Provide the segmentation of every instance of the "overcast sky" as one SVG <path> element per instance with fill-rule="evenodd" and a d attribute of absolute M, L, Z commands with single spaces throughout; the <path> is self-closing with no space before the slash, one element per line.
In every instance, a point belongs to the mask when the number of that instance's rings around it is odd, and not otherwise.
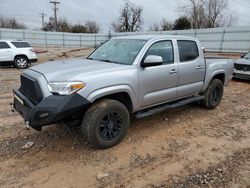
<path fill-rule="evenodd" d="M 116 19 L 119 15 L 119 11 L 124 4 L 124 0 L 57 0 L 60 1 L 59 7 L 58 18 L 66 18 L 69 22 L 74 23 L 78 23 L 83 24 L 87 20 L 95 20 L 101 27 L 101 32 L 107 32 L 110 26 L 110 23 Z M 46 22 L 50 16 L 53 16 L 53 6 L 49 2 L 49 0 L 0 0 L 0 16 L 9 17 L 15 17 L 18 21 L 22 22 L 30 29 L 37 29 L 41 28 L 41 18 L 38 13 L 43 13 L 47 14 L 45 18 Z M 143 18 L 144 24 L 143 26 L 144 30 L 148 30 L 149 26 L 155 23 L 160 21 L 162 17 L 166 18 L 169 20 L 174 20 L 183 14 L 177 8 L 184 0 L 129 0 L 137 5 L 140 5 L 143 9 Z M 250 25 L 250 5 L 249 0 L 230 0 L 230 9 L 234 11 L 238 14 L 238 25 Z"/>

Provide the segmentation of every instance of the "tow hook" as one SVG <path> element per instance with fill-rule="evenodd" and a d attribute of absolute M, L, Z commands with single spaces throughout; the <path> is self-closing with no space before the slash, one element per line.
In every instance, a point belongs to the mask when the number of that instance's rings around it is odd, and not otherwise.
<path fill-rule="evenodd" d="M 15 112 L 14 104 L 12 102 L 10 103 L 11 111 L 11 112 Z"/>
<path fill-rule="evenodd" d="M 26 130 L 29 130 L 30 128 L 30 122 L 28 121 L 25 122 L 26 126 Z"/>

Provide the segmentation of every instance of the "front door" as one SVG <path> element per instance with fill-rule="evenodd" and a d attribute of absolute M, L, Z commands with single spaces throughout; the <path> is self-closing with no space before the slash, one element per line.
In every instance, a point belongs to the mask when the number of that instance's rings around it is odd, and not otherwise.
<path fill-rule="evenodd" d="M 163 60 L 163 64 L 161 65 L 143 68 L 141 68 L 139 72 L 139 76 L 140 84 L 139 82 L 140 96 L 141 103 L 140 107 L 143 108 L 169 101 L 174 99 L 177 97 L 177 93 L 178 73 L 177 66 L 174 62 L 174 51 L 173 44 L 171 40 L 160 41 L 156 42 L 150 46 L 144 57 L 144 58 L 150 55 L 154 55 L 161 56 Z"/>

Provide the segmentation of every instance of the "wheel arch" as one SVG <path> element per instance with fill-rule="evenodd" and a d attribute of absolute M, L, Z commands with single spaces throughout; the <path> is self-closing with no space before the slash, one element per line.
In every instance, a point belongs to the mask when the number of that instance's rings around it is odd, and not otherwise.
<path fill-rule="evenodd" d="M 23 57 L 27 58 L 27 59 L 29 63 L 29 57 L 28 59 L 27 55 L 23 54 L 18 54 L 14 56 L 14 60 L 18 57 Z"/>
<path fill-rule="evenodd" d="M 127 86 L 114 86 L 97 90 L 91 93 L 87 98 L 91 103 L 94 103 L 103 99 L 113 99 L 118 101 L 125 105 L 131 114 L 136 108 L 136 103 L 135 94 L 131 87 L 126 85 Z"/>
<path fill-rule="evenodd" d="M 211 82 L 213 79 L 218 79 L 222 81 L 223 85 L 225 84 L 226 80 L 226 75 L 225 70 L 216 70 L 218 71 L 214 71 L 210 76 L 207 77 L 210 79 L 206 79 L 204 86 L 202 91 L 205 91 L 206 90 L 208 86 Z"/>
<path fill-rule="evenodd" d="M 215 75 L 214 75 L 212 79 L 211 80 L 216 79 L 221 80 L 224 86 L 225 82 L 225 77 L 226 77 L 225 73 L 220 73 Z M 210 81 L 210 82 L 211 82 L 212 81 Z"/>

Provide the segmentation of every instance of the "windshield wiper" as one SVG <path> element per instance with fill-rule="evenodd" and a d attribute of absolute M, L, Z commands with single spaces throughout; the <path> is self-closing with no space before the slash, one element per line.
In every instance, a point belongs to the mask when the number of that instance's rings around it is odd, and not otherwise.
<path fill-rule="evenodd" d="M 98 61 L 109 62 L 107 63 L 112 63 L 121 64 L 118 62 L 105 59 L 98 59 Z"/>
<path fill-rule="evenodd" d="M 106 59 L 94 59 L 89 57 L 87 58 L 86 59 L 99 61 L 111 63 L 121 64 L 121 63 L 114 61 L 113 61 Z"/>

